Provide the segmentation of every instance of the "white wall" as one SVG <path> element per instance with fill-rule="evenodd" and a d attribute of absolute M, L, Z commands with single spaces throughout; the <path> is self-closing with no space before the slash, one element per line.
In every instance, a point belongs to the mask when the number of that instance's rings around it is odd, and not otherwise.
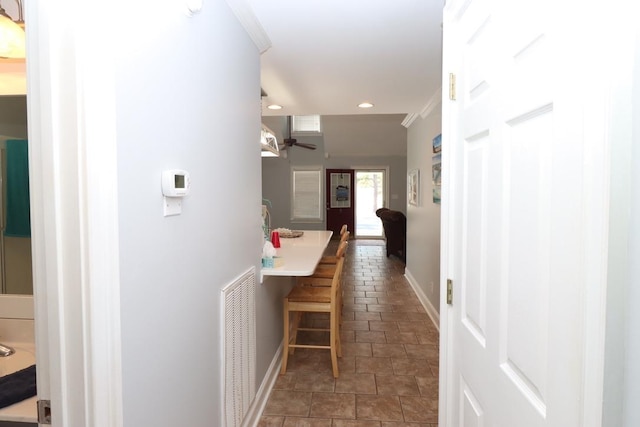
<path fill-rule="evenodd" d="M 250 268 L 258 268 L 261 250 L 261 165 L 259 151 L 260 109 L 259 92 L 259 52 L 224 1 L 205 2 L 200 14 L 190 18 L 174 7 L 154 7 L 123 13 L 118 26 L 130 30 L 130 44 L 122 47 L 118 61 L 116 100 L 118 152 L 122 351 L 124 425 L 128 427 L 149 426 L 204 426 L 221 425 L 221 289 Z M 180 168 L 191 172 L 191 192 L 183 201 L 181 216 L 163 217 L 160 177 L 164 169 Z M 265 353 L 258 349 L 259 364 L 274 357 L 272 349 Z M 138 2 L 133 6 L 143 8 L 145 2 Z"/>
<path fill-rule="evenodd" d="M 637 261 L 640 257 L 640 123 L 637 119 L 640 115 L 640 31 L 636 30 L 635 45 L 635 58 L 633 71 L 632 104 L 631 116 L 636 118 L 633 122 L 631 149 L 631 200 L 629 246 L 630 269 L 626 299 L 626 353 L 624 361 L 625 373 L 625 379 L 623 391 L 623 427 L 634 427 L 640 425 L 640 376 L 640 329 L 640 285 L 640 265 Z"/>
<path fill-rule="evenodd" d="M 434 137 L 441 133 L 441 115 L 439 105 L 435 111 L 423 119 L 419 117 L 412 123 L 408 130 L 407 141 L 407 172 L 418 168 L 420 172 L 421 201 L 419 206 L 407 205 L 407 253 L 406 274 L 410 281 L 419 288 L 418 297 L 427 298 L 432 307 L 439 313 L 440 279 L 440 219 L 441 213 L 440 204 L 433 203 L 432 192 L 432 141 Z"/>

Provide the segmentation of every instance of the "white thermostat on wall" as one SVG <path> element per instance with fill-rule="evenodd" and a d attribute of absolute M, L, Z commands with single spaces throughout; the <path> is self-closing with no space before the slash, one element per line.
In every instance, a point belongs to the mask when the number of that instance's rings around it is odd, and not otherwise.
<path fill-rule="evenodd" d="M 190 179 L 189 174 L 187 171 L 176 169 L 171 170 L 162 171 L 162 192 L 165 197 L 182 197 L 188 195 L 190 184 Z"/>

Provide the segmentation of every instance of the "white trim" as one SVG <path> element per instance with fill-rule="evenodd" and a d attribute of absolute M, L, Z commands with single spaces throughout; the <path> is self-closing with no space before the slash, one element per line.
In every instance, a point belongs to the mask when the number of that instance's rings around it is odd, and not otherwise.
<path fill-rule="evenodd" d="M 422 119 L 426 118 L 429 114 L 441 104 L 442 94 L 442 89 L 441 87 L 436 90 L 423 109 L 421 110 L 420 115 Z"/>
<path fill-rule="evenodd" d="M 53 426 L 77 427 L 88 426 L 122 426 L 122 403 L 120 349 L 117 201 L 117 184 L 113 55 L 106 25 L 104 12 L 85 10 L 80 25 L 67 19 L 75 6 L 64 3 L 53 5 L 27 2 L 25 12 L 31 24 L 28 39 L 29 60 L 27 65 L 32 227 L 36 345 L 38 364 L 38 398 L 51 400 Z"/>
<path fill-rule="evenodd" d="M 457 396 L 454 395 L 456 379 L 453 374 L 455 351 L 453 337 L 453 322 L 455 318 L 453 307 L 446 302 L 446 282 L 453 268 L 453 255 L 450 250 L 454 236 L 450 216 L 453 211 L 450 202 L 450 180 L 453 175 L 451 157 L 452 146 L 446 141 L 453 141 L 455 137 L 455 128 L 452 124 L 455 107 L 454 101 L 441 99 L 442 120 L 441 124 L 442 143 L 441 158 L 442 167 L 441 204 L 441 243 L 440 266 L 440 337 L 439 346 L 440 350 L 439 359 L 440 366 L 439 375 L 439 403 L 438 410 L 440 427 L 458 427 L 451 424 L 454 418 L 453 413 Z M 443 11 L 443 68 L 441 88 L 448 86 L 448 72 L 455 72 L 459 54 L 455 44 L 455 40 L 451 40 L 454 32 L 449 29 L 454 23 L 456 10 L 455 6 L 456 0 L 448 0 Z"/>
<path fill-rule="evenodd" d="M 440 331 L 440 316 L 438 312 L 421 288 L 414 277 L 412 275 L 409 270 L 405 268 L 405 277 L 418 297 L 423 306 L 432 322 L 438 331 Z"/>
<path fill-rule="evenodd" d="M 582 425 L 586 427 L 600 427 L 604 420 L 613 425 L 623 425 L 623 415 L 616 412 L 626 403 L 612 403 L 622 397 L 623 383 L 635 381 L 625 376 L 624 367 L 619 365 L 617 357 L 626 350 L 624 340 L 616 329 L 624 316 L 618 310 L 623 302 L 619 293 L 625 278 L 628 282 L 629 250 L 628 243 L 631 184 L 632 120 L 632 102 L 630 89 L 633 85 L 634 27 L 631 16 L 615 3 L 604 10 L 589 7 L 584 16 L 596 17 L 606 24 L 593 32 L 586 18 L 578 28 L 585 45 L 599 47 L 594 53 L 603 59 L 600 67 L 590 67 L 588 58 L 584 57 L 576 69 L 590 70 L 582 75 L 583 83 L 590 85 L 589 102 L 585 102 L 582 134 L 585 151 L 583 180 L 585 190 L 584 213 L 585 307 L 583 321 L 584 326 L 583 367 Z M 615 44 L 617 49 L 605 48 Z"/>
<path fill-rule="evenodd" d="M 96 426 L 105 425 L 116 427 L 123 425 L 122 404 L 122 385 L 119 247 L 117 140 L 116 131 L 115 46 L 111 37 L 103 36 L 109 32 L 106 22 L 113 22 L 99 8 L 87 8 L 80 27 L 85 26 L 82 31 L 83 37 L 76 38 L 78 51 L 76 69 L 80 99 L 77 120 L 79 157 L 78 166 L 80 173 L 78 177 L 81 203 L 81 223 L 83 286 L 86 297 L 84 303 L 85 311 L 84 322 L 85 328 L 87 373 L 89 377 L 84 380 L 88 390 L 86 405 L 88 425 Z"/>
<path fill-rule="evenodd" d="M 427 117 L 433 110 L 440 106 L 441 102 L 442 94 L 442 89 L 440 86 L 433 94 L 426 104 L 419 113 L 409 113 L 404 119 L 401 124 L 408 129 L 417 118 L 419 116 L 423 119 Z"/>
<path fill-rule="evenodd" d="M 261 54 L 267 51 L 272 45 L 272 44 L 266 32 L 260 23 L 247 0 L 226 0 L 227 4 L 233 12 L 256 46 Z"/>
<path fill-rule="evenodd" d="M 280 373 L 283 347 L 283 343 L 282 341 L 269 366 L 261 384 L 242 424 L 243 427 L 257 427 L 259 423 L 260 419 L 268 401 L 268 399 Z"/>
<path fill-rule="evenodd" d="M 405 128 L 409 128 L 411 125 L 419 115 L 418 113 L 409 113 L 402 122 L 401 125 L 405 127 Z"/>
<path fill-rule="evenodd" d="M 389 194 L 390 184 L 390 165 L 382 166 L 351 166 L 348 168 L 354 170 L 354 181 L 356 178 L 357 172 L 362 171 L 362 172 L 371 171 L 373 172 L 378 171 L 384 171 L 384 182 L 383 207 L 389 208 L 389 202 L 390 198 Z M 358 238 L 370 238 L 369 236 L 363 236 Z M 354 234 L 357 239 L 358 236 Z M 354 190 L 357 192 L 357 188 Z M 357 194 L 356 195 L 356 201 L 357 199 Z M 357 216 L 356 214 L 353 215 Z"/>

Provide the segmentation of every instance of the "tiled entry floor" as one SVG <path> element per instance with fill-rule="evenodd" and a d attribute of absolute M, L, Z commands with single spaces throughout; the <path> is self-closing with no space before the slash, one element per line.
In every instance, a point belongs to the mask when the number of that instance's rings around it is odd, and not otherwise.
<path fill-rule="evenodd" d="M 386 258 L 384 241 L 366 240 L 352 240 L 349 245 L 344 272 L 344 303 L 342 333 L 343 356 L 339 361 L 340 375 L 337 380 L 332 377 L 329 350 L 299 349 L 290 357 L 286 375 L 280 375 L 272 391 L 259 423 L 259 427 L 436 427 L 438 415 L 438 333 L 412 289 L 404 277 L 404 264 L 393 256 Z M 322 340 L 326 337 L 303 336 L 301 331 L 298 340 Z M 335 242 L 331 242 L 327 253 L 335 252 Z M 316 318 L 312 322 L 326 322 L 326 319 Z"/>

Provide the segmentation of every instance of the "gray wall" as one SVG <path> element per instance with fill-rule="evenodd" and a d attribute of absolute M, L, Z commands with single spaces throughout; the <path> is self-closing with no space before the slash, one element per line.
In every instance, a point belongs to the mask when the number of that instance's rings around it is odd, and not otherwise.
<path fill-rule="evenodd" d="M 411 125 L 408 130 L 408 143 L 407 170 L 420 169 L 420 206 L 407 205 L 407 258 L 406 271 L 416 283 L 434 308 L 439 312 L 440 282 L 440 231 L 441 205 L 433 203 L 431 174 L 432 168 L 432 141 L 434 137 L 441 133 L 441 115 L 439 106 L 436 111 L 424 118 L 418 117 Z"/>
<path fill-rule="evenodd" d="M 123 14 L 119 27 L 145 29 L 118 51 L 116 80 L 119 220 L 123 394 L 124 426 L 129 427 L 147 426 L 166 427 L 180 426 L 205 427 L 221 424 L 221 289 L 252 267 L 259 268 L 262 241 L 260 208 L 261 186 L 259 143 L 260 121 L 259 84 L 260 65 L 259 52 L 225 2 L 207 2 L 199 15 L 189 18 L 174 8 L 160 8 L 149 14 Z M 173 168 L 185 169 L 191 173 L 191 192 L 183 201 L 181 216 L 163 217 L 160 172 Z M 263 381 L 265 362 L 273 359 L 274 351 L 258 348 L 258 385 Z M 257 305 L 262 303 L 262 287 L 257 283 Z"/>
<path fill-rule="evenodd" d="M 0 96 L 0 135 L 4 135 L 19 138 L 27 138 L 27 121 L 26 96 L 22 95 L 23 96 Z"/>
<path fill-rule="evenodd" d="M 272 228 L 281 227 L 296 229 L 304 228 L 309 229 L 326 229 L 326 222 L 318 223 L 292 223 L 290 219 L 291 215 L 290 190 L 291 180 L 291 167 L 296 166 L 321 166 L 325 169 L 330 168 L 348 168 L 359 166 L 389 168 L 389 208 L 406 212 L 406 156 L 371 156 L 366 151 L 356 156 L 333 156 L 325 157 L 325 145 L 324 136 L 296 136 L 297 141 L 317 145 L 316 151 L 298 147 L 293 147 L 286 150 L 286 157 L 282 153 L 280 158 L 262 158 L 262 197 L 269 200 L 272 205 L 270 210 Z M 286 133 L 286 117 L 263 117 L 263 123 L 273 130 L 280 143 Z M 406 144 L 406 134 L 403 133 L 393 144 Z"/>

